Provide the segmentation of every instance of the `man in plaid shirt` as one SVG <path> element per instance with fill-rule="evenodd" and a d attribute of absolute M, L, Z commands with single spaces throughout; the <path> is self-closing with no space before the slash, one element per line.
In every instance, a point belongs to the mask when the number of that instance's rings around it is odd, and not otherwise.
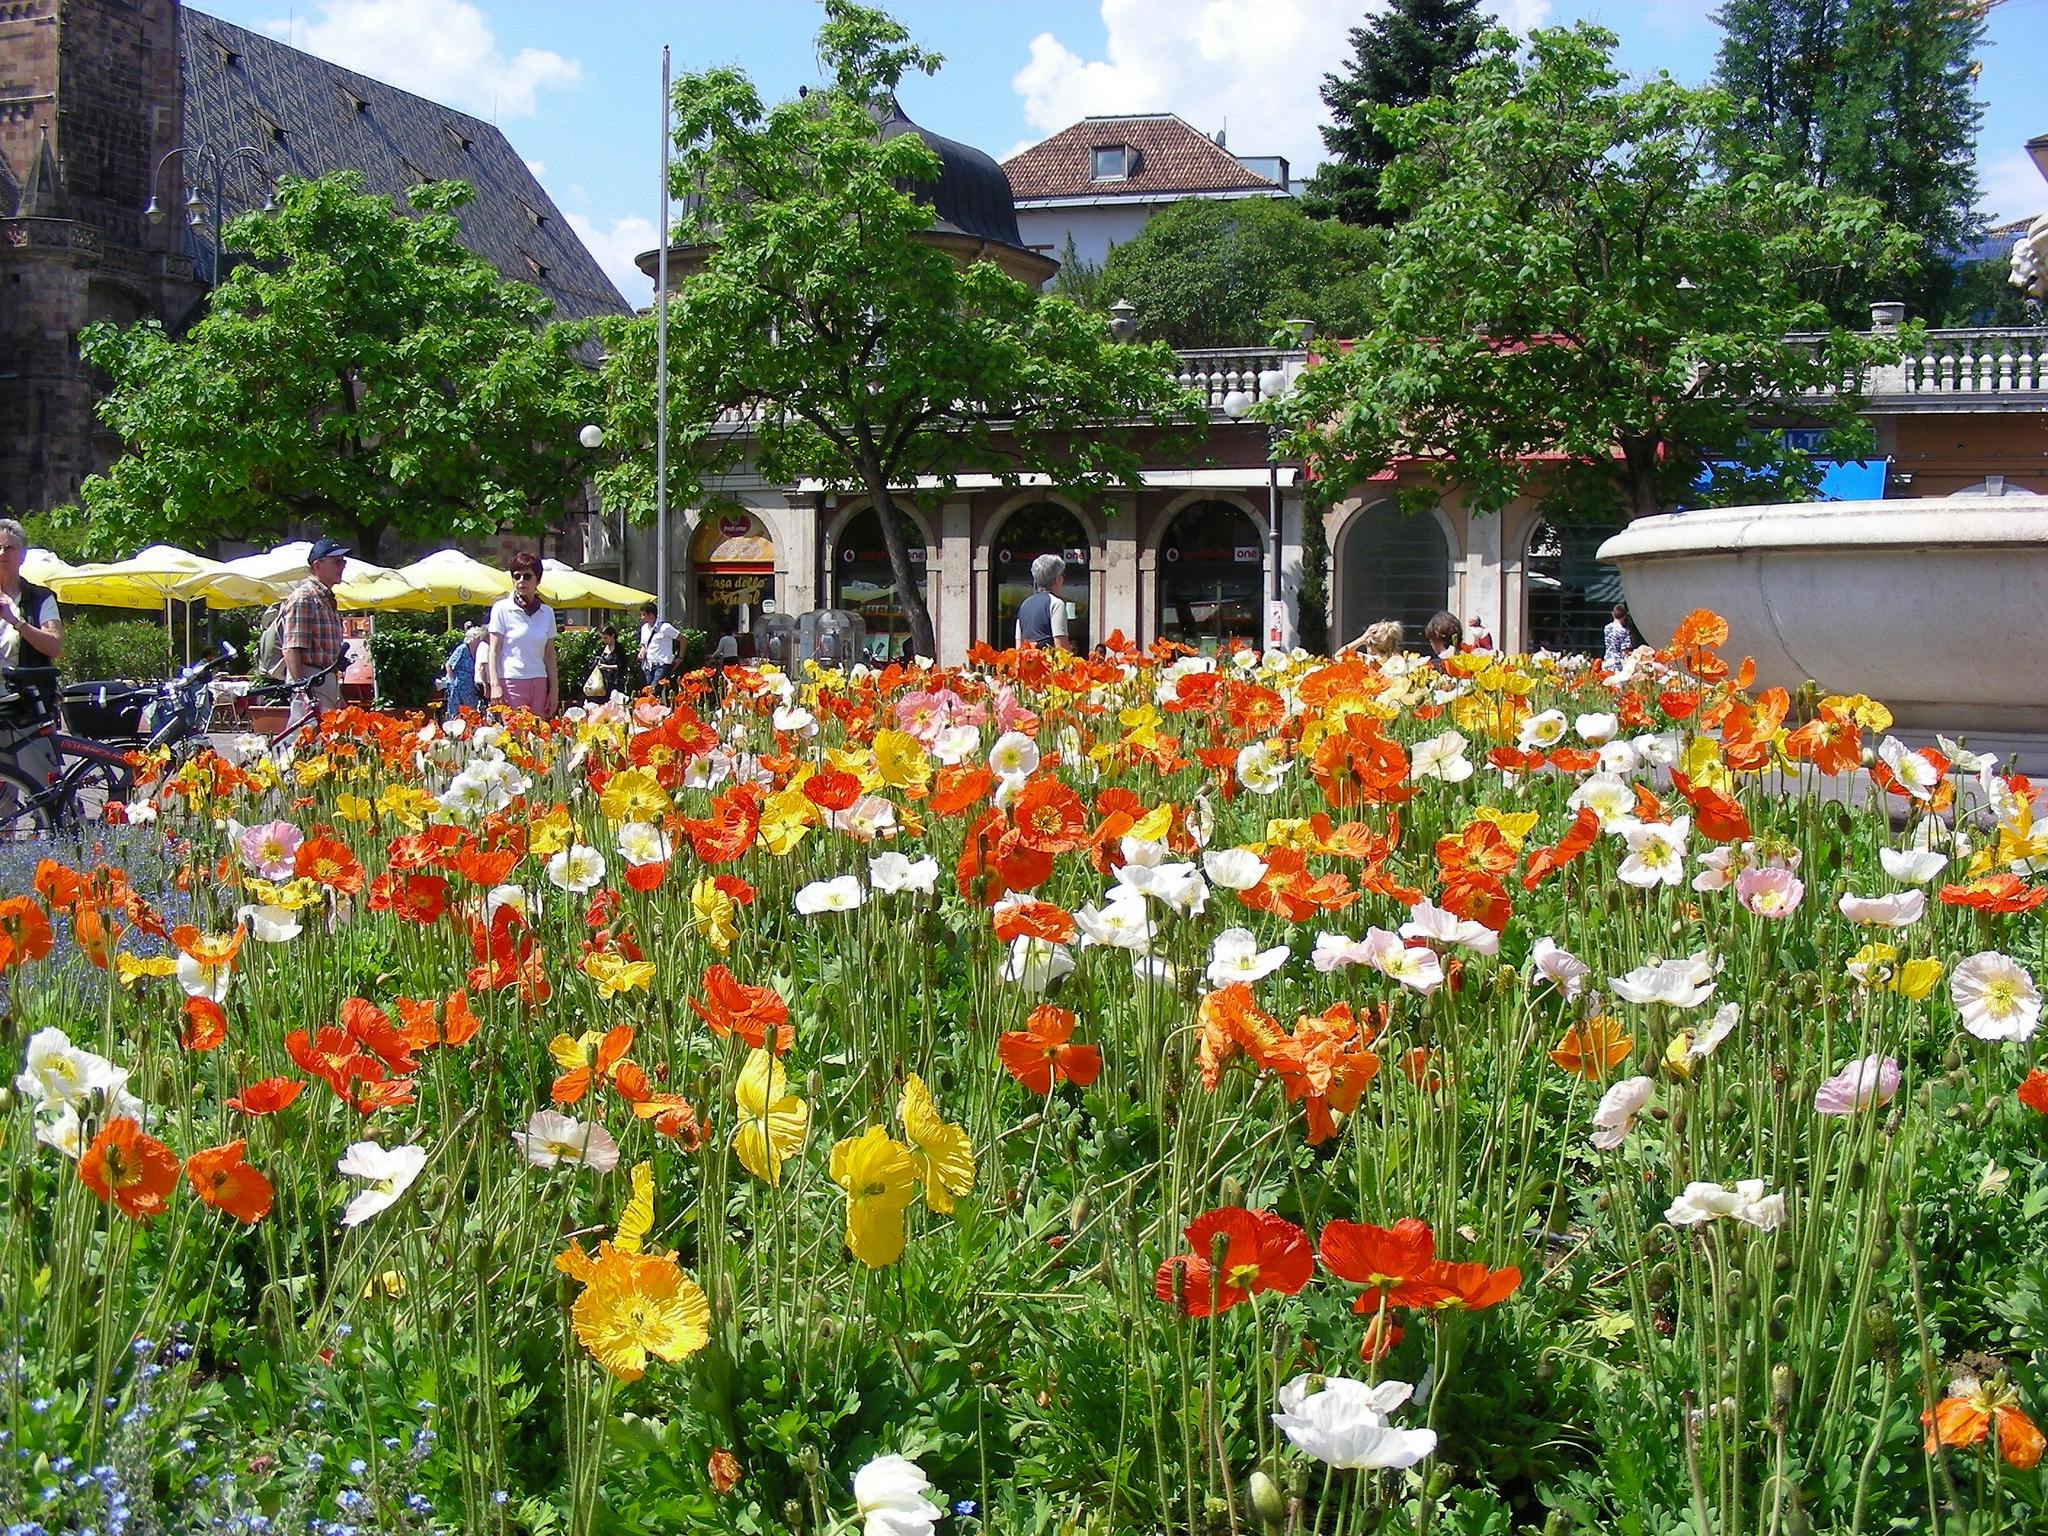
<path fill-rule="evenodd" d="M 287 599 L 281 622 L 285 677 L 294 682 L 332 668 L 342 653 L 344 635 L 333 588 L 341 581 L 349 548 L 340 542 L 324 535 L 311 546 L 308 557 L 309 577 L 297 585 Z M 306 706 L 316 713 L 339 703 L 339 672 L 333 669 L 323 681 L 304 695 Z"/>

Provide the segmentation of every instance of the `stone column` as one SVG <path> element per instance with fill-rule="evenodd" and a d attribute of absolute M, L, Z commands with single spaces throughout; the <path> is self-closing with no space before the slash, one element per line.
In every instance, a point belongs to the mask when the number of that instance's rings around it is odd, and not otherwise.
<path fill-rule="evenodd" d="M 940 662 L 945 665 L 962 664 L 973 641 L 975 613 L 981 601 L 972 536 L 972 504 L 963 498 L 945 502 L 939 512 L 937 534 L 939 542 L 935 568 L 927 572 L 927 591 L 934 605 L 934 620 Z"/>
<path fill-rule="evenodd" d="M 1125 638 L 1135 642 L 1141 634 L 1141 568 L 1137 500 L 1133 493 L 1114 497 L 1105 505 L 1103 574 L 1090 641 L 1101 642 L 1114 630 L 1121 630 Z"/>
<path fill-rule="evenodd" d="M 1503 542 L 1509 512 L 1475 513 L 1468 508 L 1465 515 L 1466 531 L 1465 577 L 1463 583 L 1465 606 L 1457 615 L 1462 624 L 1478 614 L 1499 646 L 1506 646 L 1508 596 L 1504 579 Z"/>

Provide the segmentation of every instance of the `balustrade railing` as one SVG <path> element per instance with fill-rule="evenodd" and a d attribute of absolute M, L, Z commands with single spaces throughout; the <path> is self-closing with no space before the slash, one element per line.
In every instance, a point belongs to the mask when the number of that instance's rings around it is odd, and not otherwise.
<path fill-rule="evenodd" d="M 1910 396 L 2015 395 L 2048 396 L 2048 328 L 1973 328 L 1926 331 L 1924 343 L 1909 347 L 1898 368 L 1898 393 Z M 1885 380 L 1874 380 L 1872 393 L 1879 393 Z"/>

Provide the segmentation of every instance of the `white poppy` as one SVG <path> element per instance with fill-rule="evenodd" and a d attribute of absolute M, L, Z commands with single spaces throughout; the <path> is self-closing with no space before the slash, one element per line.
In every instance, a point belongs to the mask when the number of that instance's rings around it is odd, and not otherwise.
<path fill-rule="evenodd" d="M 1518 744 L 1522 751 L 1546 751 L 1554 747 L 1564 738 L 1568 723 L 1562 710 L 1552 709 L 1530 716 L 1522 722 L 1519 733 Z"/>
<path fill-rule="evenodd" d="M 1074 971 L 1074 960 L 1065 946 L 1021 935 L 1014 940 L 1001 972 L 1001 979 L 1035 993 L 1043 993 L 1056 981 Z"/>
<path fill-rule="evenodd" d="M 46 1105 L 72 1105 L 95 1093 L 112 1094 L 125 1086 L 128 1073 L 98 1054 L 74 1045 L 62 1029 L 51 1026 L 38 1030 L 28 1041 L 24 1071 L 15 1079 L 15 1087 L 31 1102 Z"/>
<path fill-rule="evenodd" d="M 585 1123 L 556 1110 L 538 1110 L 531 1116 L 526 1131 L 510 1133 L 531 1166 L 550 1167 L 563 1163 L 582 1164 L 601 1174 L 614 1170 L 621 1154 L 613 1136 L 598 1122 Z"/>
<path fill-rule="evenodd" d="M 1449 730 L 1417 744 L 1411 751 L 1409 778 L 1417 781 L 1434 777 L 1446 783 L 1460 783 L 1472 777 L 1474 768 L 1464 755 L 1469 745 L 1468 739 L 1457 730 Z"/>
<path fill-rule="evenodd" d="M 801 915 L 810 916 L 828 913 L 853 911 L 863 903 L 864 893 L 858 878 L 851 874 L 808 884 L 795 893 L 795 911 Z"/>
<path fill-rule="evenodd" d="M 869 886 L 877 894 L 908 892 L 931 894 L 940 872 L 936 859 L 927 855 L 914 860 L 899 852 L 890 851 L 876 855 L 869 863 Z"/>
<path fill-rule="evenodd" d="M 1249 744 L 1238 752 L 1235 762 L 1235 770 L 1239 782 L 1251 792 L 1264 796 L 1277 792 L 1285 782 L 1289 761 L 1276 744 L 1269 742 Z"/>
<path fill-rule="evenodd" d="M 1586 713 L 1578 716 L 1574 722 L 1574 729 L 1577 735 L 1590 746 L 1599 747 L 1613 738 L 1618 728 L 1618 718 L 1612 713 Z"/>
<path fill-rule="evenodd" d="M 416 1179 L 427 1161 L 427 1149 L 412 1143 L 389 1149 L 368 1140 L 353 1143 L 337 1164 L 340 1174 L 365 1181 L 369 1185 L 349 1202 L 340 1221 L 344 1227 L 356 1227 L 396 1203 Z"/>
<path fill-rule="evenodd" d="M 1369 929 L 1362 942 L 1366 950 L 1365 964 L 1407 987 L 1426 995 L 1434 991 L 1443 983 L 1444 975 L 1440 959 L 1434 951 L 1422 946 L 1407 946 L 1396 933 L 1375 927 Z"/>
<path fill-rule="evenodd" d="M 1845 892 L 1839 900 L 1838 907 L 1844 917 L 1854 923 L 1891 928 L 1904 928 L 1918 921 L 1927 909 L 1925 891 L 1915 889 L 1874 897 L 1865 897 Z"/>
<path fill-rule="evenodd" d="M 946 1511 L 926 1497 L 932 1485 L 917 1464 L 901 1455 L 889 1454 L 868 1461 L 853 1477 L 853 1491 L 857 1508 L 864 1523 L 862 1536 L 929 1536 Z"/>
<path fill-rule="evenodd" d="M 1634 791 L 1628 783 L 1614 774 L 1596 773 L 1583 780 L 1568 798 L 1567 805 L 1570 810 L 1592 809 L 1603 829 L 1612 829 L 1618 823 L 1631 819 L 1637 803 Z"/>
<path fill-rule="evenodd" d="M 1939 782 L 1939 773 L 1929 761 L 1918 753 L 1910 751 L 1894 737 L 1887 735 L 1879 744 L 1876 754 L 1911 797 L 1922 802 L 1929 801 Z"/>
<path fill-rule="evenodd" d="M 218 1004 L 225 999 L 231 980 L 231 962 L 206 962 L 181 951 L 176 960 L 176 979 L 188 997 L 203 997 Z"/>
<path fill-rule="evenodd" d="M 931 756 L 942 765 L 953 766 L 964 762 L 979 749 L 982 734 L 978 727 L 965 725 L 944 726 L 936 733 L 930 748 Z"/>
<path fill-rule="evenodd" d="M 1303 1374 L 1283 1385 L 1277 1396 L 1279 1410 L 1271 1419 L 1297 1448 L 1332 1467 L 1348 1469 L 1383 1469 L 1411 1467 L 1434 1452 L 1437 1438 L 1433 1430 L 1393 1428 L 1386 1415 L 1406 1402 L 1414 1390 L 1407 1382 L 1387 1381 L 1372 1385 L 1342 1377 L 1316 1378 Z"/>
<path fill-rule="evenodd" d="M 1894 880 L 1907 885 L 1925 885 L 1938 876 L 1950 864 L 1947 854 L 1931 849 L 1914 849 L 1898 850 L 1884 848 L 1879 851 L 1880 862 L 1886 874 Z"/>
<path fill-rule="evenodd" d="M 1492 956 L 1498 954 L 1499 934 L 1485 925 L 1474 920 L 1461 918 L 1436 906 L 1426 898 L 1411 909 L 1410 920 L 1399 929 L 1401 937 L 1461 946 L 1481 955 Z"/>
<path fill-rule="evenodd" d="M 1685 859 L 1691 818 L 1682 816 L 1668 823 L 1644 822 L 1632 819 L 1615 823 L 1611 829 L 1623 837 L 1630 851 L 1617 869 L 1617 876 L 1625 883 L 1644 889 L 1657 885 L 1677 886 L 1683 882 L 1686 870 Z"/>
<path fill-rule="evenodd" d="M 2011 957 L 1997 951 L 1984 951 L 1972 955 L 1957 964 L 1950 978 L 1950 995 L 1966 1029 L 1975 1037 L 1995 1041 L 2026 1041 L 2036 1033 L 2042 1013 L 2042 997 L 2029 972 Z"/>
<path fill-rule="evenodd" d="M 1593 1115 L 1591 1122 L 1595 1129 L 1590 1141 L 1597 1150 L 1613 1150 L 1622 1144 L 1632 1127 L 1635 1119 L 1648 1104 L 1654 1087 L 1654 1080 L 1646 1075 L 1620 1080 L 1607 1089 Z"/>
<path fill-rule="evenodd" d="M 1639 1005 L 1662 1005 L 1677 1008 L 1695 1008 L 1711 999 L 1715 989 L 1711 969 L 1703 976 L 1695 963 L 1685 959 L 1655 960 L 1632 970 L 1624 976 L 1610 978 L 1610 987 L 1615 995 L 1625 1001 Z"/>
<path fill-rule="evenodd" d="M 1206 973 L 1211 985 L 1219 988 L 1235 982 L 1255 983 L 1284 968 L 1291 956 L 1291 949 L 1285 945 L 1260 950 L 1256 938 L 1247 928 L 1233 927 L 1217 935 L 1212 944 L 1211 958 Z"/>
<path fill-rule="evenodd" d="M 547 877 L 557 888 L 571 894 L 582 894 L 596 887 L 604 877 L 606 865 L 602 855 L 595 849 L 578 842 L 550 857 L 546 866 Z"/>
<path fill-rule="evenodd" d="M 651 823 L 635 821 L 621 825 L 617 834 L 617 847 L 621 857 L 627 865 L 637 867 L 663 863 L 671 857 L 672 847 L 668 837 L 659 827 Z"/>
<path fill-rule="evenodd" d="M 1269 866 L 1250 848 L 1231 848 L 1208 852 L 1203 855 L 1202 866 L 1210 882 L 1218 888 L 1239 891 L 1254 888 L 1264 877 Z"/>
<path fill-rule="evenodd" d="M 999 737 L 990 750 L 987 764 L 996 775 L 1003 777 L 1027 777 L 1038 768 L 1040 760 L 1039 748 L 1032 738 L 1011 730 Z"/>
<path fill-rule="evenodd" d="M 1100 945 L 1123 949 L 1142 954 L 1150 950 L 1153 931 L 1149 908 L 1143 896 L 1132 890 L 1120 888 L 1101 906 L 1086 905 L 1074 912 L 1075 922 L 1084 945 Z"/>
<path fill-rule="evenodd" d="M 1569 951 L 1559 946 L 1548 935 L 1537 939 L 1532 951 L 1532 963 L 1538 975 L 1561 989 L 1567 998 L 1577 998 L 1585 989 L 1590 968 Z"/>
<path fill-rule="evenodd" d="M 247 904 L 238 908 L 236 913 L 237 921 L 247 926 L 251 938 L 261 943 L 272 944 L 288 942 L 302 933 L 302 923 L 295 911 L 289 908 L 268 904 Z"/>
<path fill-rule="evenodd" d="M 1760 1179 L 1739 1180 L 1733 1189 L 1708 1181 L 1695 1181 L 1688 1184 L 1665 1211 L 1665 1219 L 1678 1226 L 1699 1226 L 1726 1216 L 1767 1231 L 1784 1224 L 1785 1214 L 1783 1195 L 1765 1195 L 1765 1182 Z"/>

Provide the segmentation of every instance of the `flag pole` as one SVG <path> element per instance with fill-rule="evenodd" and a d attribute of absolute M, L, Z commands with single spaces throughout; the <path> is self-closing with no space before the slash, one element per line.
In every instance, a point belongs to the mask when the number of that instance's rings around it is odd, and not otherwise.
<path fill-rule="evenodd" d="M 667 365 L 668 248 L 670 241 L 670 48 L 665 44 L 662 51 L 661 92 L 660 214 L 658 225 L 656 317 L 657 322 L 656 383 L 656 508 L 657 622 L 667 622 L 668 596 L 671 583 L 668 557 L 666 428 L 667 422 Z"/>

